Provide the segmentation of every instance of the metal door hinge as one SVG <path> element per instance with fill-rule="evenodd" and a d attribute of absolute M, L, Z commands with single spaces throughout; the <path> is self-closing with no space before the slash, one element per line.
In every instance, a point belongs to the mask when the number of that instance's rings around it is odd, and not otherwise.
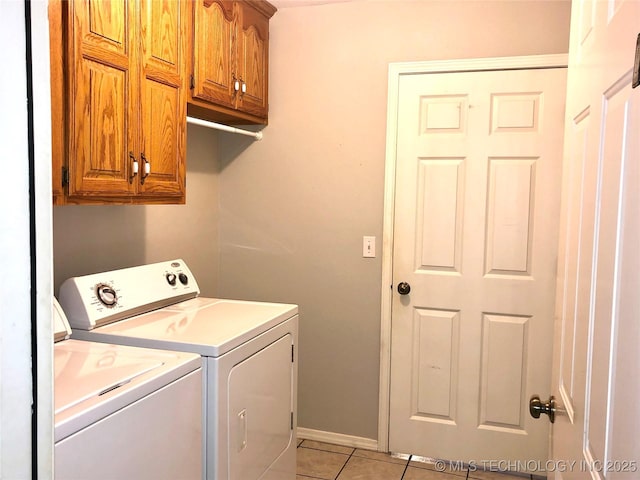
<path fill-rule="evenodd" d="M 640 84 L 640 34 L 638 34 L 636 41 L 634 64 L 632 80 L 632 88 L 637 88 Z"/>
<path fill-rule="evenodd" d="M 293 364 L 295 360 L 294 361 L 295 356 L 294 351 L 295 346 L 293 345 L 291 345 L 291 360 Z"/>
<path fill-rule="evenodd" d="M 195 87 L 195 82 L 194 75 L 191 75 L 190 78 L 190 89 L 194 89 Z"/>
<path fill-rule="evenodd" d="M 295 413 L 291 412 L 290 419 L 291 423 L 290 424 L 290 429 L 293 430 L 294 426 L 294 414 Z"/>
<path fill-rule="evenodd" d="M 69 172 L 67 167 L 63 166 L 62 169 L 62 186 L 65 186 L 69 184 Z"/>

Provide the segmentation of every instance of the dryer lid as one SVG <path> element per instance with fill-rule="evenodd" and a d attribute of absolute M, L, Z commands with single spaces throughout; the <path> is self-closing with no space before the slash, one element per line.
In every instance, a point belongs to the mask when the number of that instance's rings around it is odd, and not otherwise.
<path fill-rule="evenodd" d="M 147 347 L 191 352 L 210 357 L 218 357 L 241 345 L 273 327 L 295 316 L 298 312 L 298 306 L 291 304 L 257 302 L 199 297 L 89 331 L 74 330 L 74 338 Z"/>

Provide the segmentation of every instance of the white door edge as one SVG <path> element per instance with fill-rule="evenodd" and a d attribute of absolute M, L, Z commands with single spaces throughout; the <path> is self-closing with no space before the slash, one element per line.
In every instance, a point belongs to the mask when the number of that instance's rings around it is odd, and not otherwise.
<path fill-rule="evenodd" d="M 36 312 L 37 326 L 36 330 L 37 374 L 36 382 L 37 394 L 35 401 L 37 406 L 36 425 L 36 456 L 37 478 L 44 480 L 53 478 L 54 383 L 53 334 L 53 259 L 53 222 L 52 189 L 51 138 L 51 106 L 48 2 L 30 2 L 31 18 L 32 66 L 34 80 L 33 84 L 34 124 L 34 146 L 35 164 L 34 169 L 36 240 Z"/>
<path fill-rule="evenodd" d="M 391 322 L 393 258 L 393 235 L 394 219 L 397 125 L 399 82 L 402 75 L 433 73 L 546 68 L 563 68 L 568 66 L 568 54 L 551 54 L 543 55 L 504 57 L 495 57 L 434 61 L 390 63 L 388 73 L 387 129 L 386 142 L 384 200 L 382 246 L 381 340 L 380 345 L 379 407 L 378 426 L 378 450 L 387 452 L 389 445 L 389 437 L 391 338 Z"/>

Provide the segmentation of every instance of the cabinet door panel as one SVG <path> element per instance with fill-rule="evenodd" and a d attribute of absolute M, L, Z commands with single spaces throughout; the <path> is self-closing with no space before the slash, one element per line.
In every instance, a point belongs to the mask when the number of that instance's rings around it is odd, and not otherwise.
<path fill-rule="evenodd" d="M 144 95 L 143 126 L 144 137 L 143 144 L 143 155 L 149 163 L 150 173 L 139 186 L 140 192 L 146 195 L 165 196 L 180 196 L 184 194 L 184 158 L 186 135 L 186 118 L 184 113 L 186 102 L 182 93 L 184 89 L 147 79 L 143 87 Z M 143 160 L 140 166 L 140 176 L 143 176 L 145 168 Z"/>
<path fill-rule="evenodd" d="M 90 60 L 84 60 L 76 73 L 78 80 L 75 93 L 73 135 L 72 142 L 75 146 L 70 157 L 70 171 L 74 173 L 70 179 L 69 195 L 120 195 L 132 193 L 133 188 L 128 175 L 130 168 L 129 149 L 130 141 L 126 133 L 130 131 L 127 87 L 129 83 L 128 72 Z"/>
<path fill-rule="evenodd" d="M 268 82 L 268 19 L 248 4 L 240 3 L 240 10 L 238 36 L 238 65 L 239 73 L 246 87 L 246 91 L 240 93 L 238 107 L 242 111 L 255 115 L 266 117 L 268 108 L 267 102 Z"/>
<path fill-rule="evenodd" d="M 234 15 L 233 2 L 229 1 L 207 0 L 199 0 L 194 3 L 194 80 L 193 97 L 225 106 L 233 107 L 235 102 L 233 83 L 238 74 L 233 70 L 234 30 Z"/>
<path fill-rule="evenodd" d="M 146 68 L 153 68 L 160 71 L 176 75 L 182 75 L 184 51 L 181 44 L 185 33 L 180 30 L 185 23 L 185 2 L 173 0 L 151 0 L 142 2 L 142 28 L 141 33 L 142 37 L 143 57 Z"/>
<path fill-rule="evenodd" d="M 131 27 L 130 22 L 131 15 L 126 0 L 114 0 L 107 2 L 90 0 L 81 3 L 75 1 L 76 15 L 75 19 L 82 35 L 80 40 L 86 44 L 93 44 L 104 50 L 125 55 L 130 55 L 130 39 L 129 32 Z"/>
<path fill-rule="evenodd" d="M 68 164 L 70 175 L 68 192 L 70 197 L 109 196 L 128 196 L 136 189 L 128 179 L 132 164 L 128 153 L 134 150 L 135 128 L 136 121 L 132 109 L 131 98 L 138 95 L 135 58 L 131 53 L 131 45 L 135 43 L 135 29 L 131 29 L 129 20 L 133 18 L 134 6 L 126 1 L 103 2 L 90 0 L 83 2 L 69 2 L 69 13 L 72 20 L 69 47 L 70 68 L 68 90 L 69 108 Z"/>

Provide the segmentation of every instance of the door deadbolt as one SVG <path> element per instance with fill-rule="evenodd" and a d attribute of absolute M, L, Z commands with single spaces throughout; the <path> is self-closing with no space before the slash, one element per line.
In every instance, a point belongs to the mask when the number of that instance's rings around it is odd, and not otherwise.
<path fill-rule="evenodd" d="M 540 397 L 537 394 L 531 397 L 529 404 L 529 409 L 530 415 L 534 418 L 538 419 L 542 413 L 548 415 L 550 422 L 554 424 L 557 407 L 556 402 L 554 396 L 550 396 L 549 401 L 545 403 L 541 401 Z"/>

